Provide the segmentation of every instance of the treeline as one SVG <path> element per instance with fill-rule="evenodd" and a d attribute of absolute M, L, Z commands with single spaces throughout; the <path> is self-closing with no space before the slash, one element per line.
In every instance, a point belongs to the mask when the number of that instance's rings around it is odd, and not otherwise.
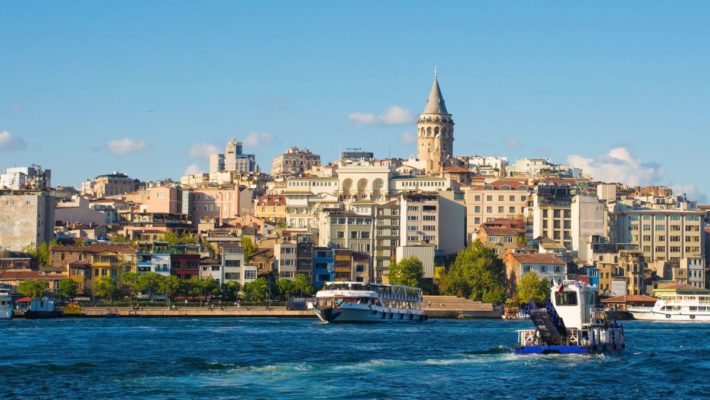
<path fill-rule="evenodd" d="M 300 274 L 296 275 L 293 281 L 283 278 L 275 280 L 272 276 L 266 277 L 260 277 L 242 287 L 239 282 L 231 281 L 225 282 L 222 286 L 216 279 L 195 277 L 183 281 L 174 275 L 163 275 L 151 272 L 142 273 L 128 272 L 122 275 L 120 280 L 108 276 L 102 277 L 94 284 L 93 295 L 111 303 L 117 300 L 125 299 L 136 301 L 144 296 L 152 298 L 156 295 L 165 296 L 168 302 L 172 301 L 178 296 L 202 301 L 209 298 L 218 298 L 225 301 L 235 301 L 241 299 L 254 302 L 263 302 L 268 300 L 285 301 L 293 297 L 311 296 L 315 293 L 315 289 L 306 275 Z M 21 294 L 35 298 L 42 297 L 48 293 L 48 286 L 46 281 L 34 280 L 26 280 L 19 285 L 18 290 Z M 63 298 L 73 298 L 78 294 L 79 286 L 76 282 L 70 279 L 64 279 L 59 282 L 57 294 Z"/>
<path fill-rule="evenodd" d="M 514 287 L 506 278 L 505 267 L 502 261 L 492 250 L 485 247 L 480 241 L 477 240 L 458 253 L 452 265 L 432 282 L 423 278 L 423 270 L 421 261 L 414 257 L 404 259 L 390 265 L 389 276 L 389 283 L 420 287 L 429 294 L 453 295 L 473 300 L 496 304 L 507 303 L 512 306 L 525 304 L 534 299 L 540 304 L 544 303 L 549 296 L 549 282 L 545 279 L 538 278 L 536 274 L 532 273 L 525 274 Z"/>

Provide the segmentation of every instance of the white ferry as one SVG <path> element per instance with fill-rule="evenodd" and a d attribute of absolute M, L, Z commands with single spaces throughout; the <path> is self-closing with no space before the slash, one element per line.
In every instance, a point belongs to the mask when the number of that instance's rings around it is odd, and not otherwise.
<path fill-rule="evenodd" d="M 623 326 L 615 321 L 607 319 L 607 314 L 605 310 L 596 307 L 597 299 L 597 287 L 574 281 L 563 281 L 551 288 L 551 298 L 544 308 L 538 308 L 534 301 L 529 302 L 528 311 L 531 320 L 535 324 L 536 329 L 518 330 L 518 343 L 514 349 L 516 354 L 587 354 L 620 352 L 625 348 Z"/>
<path fill-rule="evenodd" d="M 309 304 L 309 308 L 313 309 L 320 320 L 324 322 L 370 322 L 393 321 L 423 321 L 428 318 L 421 307 L 422 292 L 420 288 L 405 286 L 376 284 L 357 282 L 327 282 L 323 289 L 316 293 L 316 301 Z"/>
<path fill-rule="evenodd" d="M 653 307 L 629 307 L 627 311 L 633 315 L 634 319 L 643 320 L 668 321 L 687 321 L 710 322 L 710 295 L 674 294 L 664 294 L 659 297 Z"/>
<path fill-rule="evenodd" d="M 13 301 L 12 297 L 11 290 L 7 288 L 0 288 L 0 319 L 11 319 L 13 316 Z"/>

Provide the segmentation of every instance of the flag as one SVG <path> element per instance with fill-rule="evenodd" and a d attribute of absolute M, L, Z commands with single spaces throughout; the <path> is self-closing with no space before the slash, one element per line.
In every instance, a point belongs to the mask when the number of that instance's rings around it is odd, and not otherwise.
<path fill-rule="evenodd" d="M 564 282 L 562 281 L 561 280 L 560 285 L 557 291 L 558 293 L 562 293 L 564 290 Z"/>

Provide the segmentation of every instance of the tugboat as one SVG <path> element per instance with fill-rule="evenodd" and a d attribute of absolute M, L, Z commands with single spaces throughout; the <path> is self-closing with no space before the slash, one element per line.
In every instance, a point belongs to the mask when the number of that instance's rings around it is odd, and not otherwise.
<path fill-rule="evenodd" d="M 558 285 L 554 285 L 551 289 L 551 297 L 544 308 L 539 308 L 535 302 L 531 301 L 528 306 L 528 312 L 530 319 L 535 325 L 535 329 L 518 331 L 518 343 L 514 348 L 515 354 L 592 354 L 621 352 L 625 348 L 623 326 L 614 320 L 608 320 L 606 310 L 596 307 L 597 297 L 597 288 L 580 282 L 572 281 L 561 281 Z"/>
<path fill-rule="evenodd" d="M 61 317 L 63 313 L 57 309 L 54 299 L 46 298 L 34 299 L 31 301 L 29 309 L 25 312 L 24 317 L 28 319 L 37 319 L 54 318 Z"/>
<path fill-rule="evenodd" d="M 11 319 L 13 316 L 13 302 L 11 292 L 9 288 L 0 287 L 0 319 Z"/>
<path fill-rule="evenodd" d="M 424 321 L 428 318 L 421 308 L 421 289 L 414 287 L 395 285 L 373 284 L 358 282 L 327 282 L 323 290 L 316 293 L 316 302 L 308 304 L 308 308 L 314 310 L 315 314 L 321 321 L 329 323 L 342 322 L 365 322 Z"/>

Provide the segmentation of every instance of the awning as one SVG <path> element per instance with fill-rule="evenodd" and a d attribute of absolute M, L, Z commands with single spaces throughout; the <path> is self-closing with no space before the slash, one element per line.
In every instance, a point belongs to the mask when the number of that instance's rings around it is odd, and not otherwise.
<path fill-rule="evenodd" d="M 28 303 L 32 301 L 32 297 L 22 297 L 15 302 L 18 303 Z"/>

